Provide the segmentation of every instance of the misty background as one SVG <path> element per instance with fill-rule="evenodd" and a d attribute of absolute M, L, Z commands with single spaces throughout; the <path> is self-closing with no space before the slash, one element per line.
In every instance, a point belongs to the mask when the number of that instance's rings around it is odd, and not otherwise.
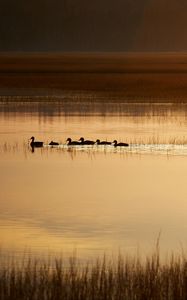
<path fill-rule="evenodd" d="M 187 0 L 96 0 L 92 1 L 84 0 L 33 0 L 29 1 L 21 0 L 0 0 L 0 51 L 107 51 L 187 51 Z"/>

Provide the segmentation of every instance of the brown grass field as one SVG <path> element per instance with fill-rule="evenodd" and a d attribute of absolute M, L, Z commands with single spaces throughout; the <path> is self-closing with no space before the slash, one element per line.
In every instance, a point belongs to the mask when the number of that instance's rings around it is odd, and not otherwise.
<path fill-rule="evenodd" d="M 7 53 L 0 53 L 0 95 L 29 95 L 31 90 L 33 95 L 39 93 L 44 95 L 57 94 L 61 94 L 69 91 L 74 92 L 81 91 L 85 93 L 91 91 L 97 93 L 110 94 L 119 99 L 150 102 L 154 101 L 179 102 L 187 102 L 187 53 L 109 53 L 66 53 L 62 54 L 58 53 L 19 53 L 15 54 Z"/>

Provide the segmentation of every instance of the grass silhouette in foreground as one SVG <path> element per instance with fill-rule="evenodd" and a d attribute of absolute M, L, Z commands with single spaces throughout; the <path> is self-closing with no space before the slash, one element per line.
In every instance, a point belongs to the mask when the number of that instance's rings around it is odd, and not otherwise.
<path fill-rule="evenodd" d="M 5 265 L 1 264 L 0 269 L 0 299 L 23 300 L 47 299 L 54 300 L 66 299 L 77 300 L 95 299 L 134 300 L 162 300 L 160 299 L 178 300 L 187 299 L 187 260 L 183 255 L 179 256 L 171 256 L 167 263 L 160 263 L 160 256 L 158 250 L 154 254 L 148 257 L 143 261 L 139 258 L 122 257 L 120 254 L 117 259 L 106 259 L 105 255 L 101 260 L 97 259 L 94 263 L 82 264 L 74 257 L 70 258 L 68 265 L 64 260 L 60 258 L 44 262 L 30 259 L 26 262 L 19 264 L 12 263 Z"/>

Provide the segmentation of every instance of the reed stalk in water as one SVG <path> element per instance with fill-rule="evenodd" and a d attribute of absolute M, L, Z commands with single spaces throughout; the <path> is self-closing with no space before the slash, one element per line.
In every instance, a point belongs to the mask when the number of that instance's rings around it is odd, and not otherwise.
<path fill-rule="evenodd" d="M 155 252 L 152 256 L 147 257 L 144 261 L 137 257 L 131 258 L 125 256 L 119 255 L 117 259 L 107 259 L 104 255 L 103 259 L 99 259 L 92 263 L 86 263 L 82 264 L 75 258 L 70 258 L 68 266 L 64 259 L 58 258 L 47 262 L 28 259 L 28 261 L 21 264 L 1 264 L 0 269 L 0 299 L 5 300 L 33 300 L 37 299 L 44 300 L 59 300 L 63 299 L 74 300 L 101 299 L 116 300 L 120 299 L 129 300 L 187 300 L 187 261 L 183 255 L 177 257 L 172 255 L 166 263 L 161 263 L 159 252 Z"/>

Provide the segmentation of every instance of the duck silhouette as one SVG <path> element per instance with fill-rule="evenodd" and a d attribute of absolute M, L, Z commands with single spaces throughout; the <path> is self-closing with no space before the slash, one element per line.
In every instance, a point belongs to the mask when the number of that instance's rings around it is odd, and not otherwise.
<path fill-rule="evenodd" d="M 95 143 L 97 145 L 111 145 L 111 142 L 104 141 L 100 141 L 98 138 Z"/>
<path fill-rule="evenodd" d="M 43 142 L 39 141 L 35 141 L 35 137 L 33 135 L 30 139 L 31 141 L 30 145 L 32 148 L 37 147 L 43 147 Z"/>
<path fill-rule="evenodd" d="M 68 138 L 66 141 L 67 145 L 79 145 L 82 144 L 78 141 L 72 141 L 71 138 Z"/>
<path fill-rule="evenodd" d="M 51 146 L 56 146 L 60 144 L 57 142 L 52 141 L 48 144 Z"/>
<path fill-rule="evenodd" d="M 115 146 L 113 147 L 119 147 L 117 146 L 122 147 L 127 147 L 130 145 L 127 143 L 117 143 L 117 140 L 114 140 L 112 144 Z"/>
<path fill-rule="evenodd" d="M 81 145 L 93 145 L 96 143 L 94 141 L 88 140 L 84 140 L 84 139 L 82 136 L 79 140 Z"/>

